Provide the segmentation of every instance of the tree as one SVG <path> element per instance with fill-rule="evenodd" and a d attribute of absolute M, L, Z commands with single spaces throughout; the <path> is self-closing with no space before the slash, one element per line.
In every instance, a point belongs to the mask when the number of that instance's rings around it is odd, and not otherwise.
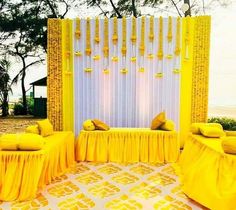
<path fill-rule="evenodd" d="M 10 63 L 6 58 L 1 60 L 0 61 L 0 106 L 2 109 L 2 116 L 7 116 L 8 114 L 8 110 L 9 106 L 8 105 L 8 94 L 11 89 L 10 80 L 9 71 Z"/>
<path fill-rule="evenodd" d="M 22 98 L 24 110 L 24 114 L 28 114 L 27 113 L 26 91 L 25 86 L 25 78 L 28 70 L 33 66 L 37 64 L 42 63 L 45 59 L 45 54 L 47 50 L 47 18 L 64 18 L 70 8 L 71 4 L 74 0 L 32 0 L 10 1 L 2 0 L 0 3 L 0 51 L 5 55 L 7 54 L 13 57 L 22 64 L 21 68 L 15 76 L 12 81 L 14 83 L 21 81 Z"/>

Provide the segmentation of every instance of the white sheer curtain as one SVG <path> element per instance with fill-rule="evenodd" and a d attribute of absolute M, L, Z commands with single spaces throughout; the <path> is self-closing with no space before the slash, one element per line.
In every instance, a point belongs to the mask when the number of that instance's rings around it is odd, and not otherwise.
<path fill-rule="evenodd" d="M 112 42 L 113 26 L 113 19 L 109 19 L 109 55 L 108 64 L 109 74 L 103 72 L 106 63 L 103 56 L 104 20 L 100 18 L 99 23 L 100 44 L 94 44 L 95 24 L 95 20 L 91 19 L 90 23 L 91 29 L 91 45 L 92 53 L 91 57 L 85 56 L 86 32 L 86 20 L 81 19 L 81 39 L 74 39 L 74 50 L 82 52 L 83 56 L 75 56 L 74 61 L 75 123 L 75 130 L 77 135 L 80 130 L 84 120 L 89 119 L 97 118 L 104 121 L 112 127 L 149 127 L 152 119 L 155 115 L 164 110 L 168 118 L 174 120 L 178 130 L 179 122 L 179 110 L 180 96 L 179 92 L 180 86 L 180 74 L 173 73 L 173 69 L 180 69 L 180 57 L 174 55 L 176 36 L 176 18 L 172 18 L 172 32 L 173 38 L 170 44 L 167 41 L 168 25 L 168 18 L 163 18 L 163 47 L 164 57 L 162 61 L 158 60 L 157 56 L 158 46 L 159 19 L 154 17 L 154 40 L 152 45 L 149 41 L 149 25 L 150 17 L 145 17 L 145 54 L 142 62 L 139 54 L 139 48 L 141 28 L 141 18 L 136 18 L 137 26 L 137 41 L 134 47 L 130 41 L 132 30 L 132 19 L 127 17 L 126 30 L 127 32 L 126 37 L 127 50 L 126 59 L 122 58 L 121 50 L 122 44 L 122 20 L 118 18 L 118 43 L 116 47 Z M 155 77 L 156 72 L 163 72 L 163 77 L 159 78 Z M 116 63 L 111 59 L 116 53 L 119 59 Z M 100 60 L 94 60 L 92 56 L 100 54 Z M 137 59 L 134 63 L 129 59 L 136 54 Z M 143 62 L 145 72 L 138 72 Z M 85 67 L 91 67 L 92 72 L 84 72 Z M 129 71 L 124 74 L 119 71 L 125 67 Z M 154 59 L 146 58 L 150 53 L 154 54 Z M 174 58 L 170 59 L 165 58 L 168 54 L 172 54 Z M 74 20 L 74 31 L 76 26 Z"/>

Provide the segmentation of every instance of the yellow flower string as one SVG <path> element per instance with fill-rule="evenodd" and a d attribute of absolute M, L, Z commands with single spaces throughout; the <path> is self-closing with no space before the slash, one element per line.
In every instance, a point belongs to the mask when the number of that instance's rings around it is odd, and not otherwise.
<path fill-rule="evenodd" d="M 91 50 L 90 35 L 91 31 L 90 30 L 90 18 L 87 18 L 86 23 L 86 48 L 85 52 L 87 56 L 90 56 L 91 54 Z"/>
<path fill-rule="evenodd" d="M 117 17 L 114 17 L 113 20 L 113 30 L 112 41 L 115 46 L 117 46 L 118 38 L 118 34 L 117 29 L 118 31 L 117 24 Z M 114 51 L 115 55 L 112 57 L 112 61 L 117 62 L 118 60 L 118 56 L 116 54 L 116 49 L 114 46 Z"/>
<path fill-rule="evenodd" d="M 80 39 L 81 35 L 81 32 L 80 27 L 81 23 L 80 18 L 76 18 L 76 26 L 75 35 L 77 39 Z"/>
<path fill-rule="evenodd" d="M 172 17 L 169 16 L 168 19 L 168 33 L 167 37 L 168 43 L 172 42 L 172 36 L 173 38 L 172 33 Z"/>
<path fill-rule="evenodd" d="M 185 59 L 188 59 L 189 58 L 189 54 L 188 49 L 189 51 L 190 38 L 190 34 L 189 29 L 190 31 L 189 27 L 190 29 L 190 17 L 188 17 L 190 16 L 186 17 L 186 22 L 185 37 Z"/>
<path fill-rule="evenodd" d="M 97 53 L 97 47 L 96 47 L 99 43 L 100 42 L 99 31 L 99 20 L 97 17 L 95 20 L 95 35 L 94 39 L 95 45 L 95 53 Z M 96 54 L 97 55 L 93 56 L 94 61 L 95 60 L 99 60 L 100 59 L 100 55 Z"/>
<path fill-rule="evenodd" d="M 78 41 L 79 41 L 81 36 L 80 23 L 80 18 L 76 18 L 75 23 L 76 23 L 75 32 L 75 37 L 77 40 Z M 81 56 L 82 55 L 81 51 L 77 50 L 75 53 L 76 56 Z"/>
<path fill-rule="evenodd" d="M 121 73 L 127 73 L 128 71 L 126 67 L 125 69 L 126 63 L 126 56 L 125 58 L 127 50 L 126 47 L 126 17 L 123 17 L 122 20 L 122 46 L 121 51 L 123 59 L 122 58 L 122 63 L 123 69 L 122 67 Z"/>
<path fill-rule="evenodd" d="M 132 32 L 131 41 L 134 46 L 136 43 L 137 38 L 136 33 L 136 18 L 134 17 L 132 17 Z"/>
<path fill-rule="evenodd" d="M 132 17 L 132 33 L 131 37 L 132 47 L 132 56 L 130 60 L 132 61 L 130 62 L 136 62 L 136 56 L 135 49 L 134 45 L 136 45 L 137 38 L 136 31 L 136 18 L 134 17 Z"/>
<path fill-rule="evenodd" d="M 175 51 L 175 55 L 178 56 L 180 55 L 180 17 L 177 18 L 177 22 L 176 25 L 177 23 L 176 28 L 176 42 Z"/>
<path fill-rule="evenodd" d="M 158 55 L 157 54 L 158 59 L 162 60 L 163 58 L 163 19 L 161 16 L 159 19 L 159 40 L 158 40 L 159 42 Z"/>
<path fill-rule="evenodd" d="M 127 52 L 126 45 L 126 19 L 124 16 L 122 19 L 122 49 L 121 50 L 122 56 L 126 56 L 126 50 Z"/>
<path fill-rule="evenodd" d="M 104 21 L 104 45 L 103 50 L 104 56 L 106 59 L 109 55 L 109 44 L 108 29 L 108 18 L 105 18 Z"/>
<path fill-rule="evenodd" d="M 99 44 L 100 40 L 99 35 L 99 20 L 97 17 L 95 20 L 95 39 L 94 37 L 95 44 Z"/>
<path fill-rule="evenodd" d="M 141 37 L 139 51 L 140 49 L 140 55 L 143 56 L 144 56 L 145 48 L 145 18 L 146 17 L 142 16 L 141 21 Z"/>
<path fill-rule="evenodd" d="M 113 22 L 113 35 L 112 40 L 114 45 L 116 45 L 118 41 L 117 25 L 117 17 L 114 17 Z"/>
<path fill-rule="evenodd" d="M 152 42 L 153 42 L 154 38 L 154 16 L 151 16 L 150 19 L 150 26 L 149 37 L 149 41 Z"/>
<path fill-rule="evenodd" d="M 109 51 L 109 33 L 108 29 L 109 31 L 108 26 L 108 18 L 105 18 L 104 21 L 104 43 L 103 50 L 104 58 L 104 62 L 105 70 L 104 68 L 103 73 L 108 74 L 109 72 L 108 67 L 107 69 L 108 64 L 107 61 L 108 63 Z"/>
<path fill-rule="evenodd" d="M 151 45 L 150 50 L 152 51 L 153 47 L 154 35 L 154 16 L 152 16 L 150 17 L 149 32 L 149 41 Z M 148 58 L 151 59 L 155 58 L 154 57 L 154 55 L 151 51 L 151 53 L 148 54 Z"/>

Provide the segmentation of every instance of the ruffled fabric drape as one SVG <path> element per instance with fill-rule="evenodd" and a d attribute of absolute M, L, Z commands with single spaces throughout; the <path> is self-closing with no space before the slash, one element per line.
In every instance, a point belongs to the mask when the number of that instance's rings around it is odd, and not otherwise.
<path fill-rule="evenodd" d="M 37 151 L 0 151 L 0 200 L 7 201 L 19 200 L 20 201 L 31 199 L 35 197 L 38 189 L 49 183 L 58 176 L 66 172 L 67 169 L 74 164 L 74 136 L 72 132 L 54 132 L 56 133 L 44 139 L 46 143 L 44 149 Z"/>
<path fill-rule="evenodd" d="M 191 198 L 195 200 L 205 206 L 211 209 L 220 210 L 234 210 L 236 206 L 236 155 L 229 155 L 224 153 L 221 146 L 221 140 L 216 138 L 206 138 L 202 136 L 195 135 L 191 135 L 186 142 L 184 149 L 180 157 L 181 181 L 183 185 L 183 191 Z"/>
<path fill-rule="evenodd" d="M 166 131 L 154 130 L 139 128 L 113 128 L 108 131 L 86 131 L 82 130 L 79 135 L 77 139 L 76 148 L 76 161 L 85 161 L 108 162 L 108 161 L 115 162 L 125 162 L 129 163 L 138 162 L 156 162 L 160 163 L 169 162 L 176 162 L 178 158 L 179 154 L 179 142 L 177 132 L 173 131 Z"/>

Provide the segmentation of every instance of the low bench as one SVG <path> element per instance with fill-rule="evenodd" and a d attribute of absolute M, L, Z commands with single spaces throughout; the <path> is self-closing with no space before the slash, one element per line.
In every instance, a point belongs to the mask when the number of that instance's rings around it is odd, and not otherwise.
<path fill-rule="evenodd" d="M 84 161 L 107 162 L 131 163 L 140 162 L 151 162 L 155 163 L 176 162 L 179 156 L 179 151 L 180 151 L 178 135 L 176 131 L 171 131 L 153 130 L 146 128 L 112 128 L 107 131 L 94 130 L 96 131 L 89 131 L 81 130 L 81 131 L 77 139 L 76 148 L 76 161 Z"/>
<path fill-rule="evenodd" d="M 54 134 L 45 138 L 45 144 L 44 148 L 38 151 L 0 151 L 0 200 L 5 201 L 11 201 L 15 200 L 22 201 L 35 198 L 37 193 L 38 189 L 50 183 L 57 177 L 61 175 L 66 172 L 68 168 L 74 164 L 74 134 L 71 132 L 54 132 Z"/>

